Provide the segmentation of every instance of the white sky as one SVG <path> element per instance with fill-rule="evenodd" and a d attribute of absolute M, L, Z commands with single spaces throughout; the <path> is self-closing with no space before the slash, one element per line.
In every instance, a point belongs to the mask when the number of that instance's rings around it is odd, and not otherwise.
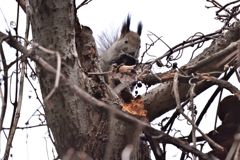
<path fill-rule="evenodd" d="M 197 32 L 201 32 L 205 34 L 211 33 L 221 28 L 222 24 L 219 21 L 215 20 L 215 9 L 206 9 L 204 5 L 211 5 L 204 0 L 147 0 L 94 0 L 78 10 L 78 15 L 81 25 L 89 26 L 93 31 L 95 38 L 104 30 L 108 29 L 111 30 L 120 27 L 122 23 L 129 13 L 132 15 L 131 30 L 136 31 L 138 22 L 142 21 L 143 25 L 141 50 L 141 54 L 145 49 L 145 44 L 152 42 L 147 38 L 148 30 L 159 36 L 163 36 L 163 40 L 171 47 L 175 46 L 188 38 Z M 46 145 L 44 137 L 48 136 L 46 128 L 33 128 L 35 129 L 21 130 L 17 130 L 14 138 L 13 147 L 11 151 L 14 160 L 22 159 L 35 160 L 40 160 L 47 159 L 46 150 Z M 25 87 L 24 100 L 19 125 L 20 126 L 24 127 L 26 122 L 34 112 L 40 105 L 35 98 L 33 91 L 25 79 Z M 17 4 L 15 0 L 3 1 L 0 1 L 0 7 L 9 25 L 11 21 L 16 21 Z M 149 53 L 156 56 L 160 56 L 166 52 L 169 49 L 161 43 L 159 41 L 150 51 Z M 20 14 L 19 35 L 24 36 L 25 28 L 25 15 L 21 10 Z M 2 14 L 0 14 L 0 31 L 4 32 L 8 28 Z M 0 155 L 2 158 L 5 147 L 6 139 L 1 131 L 1 151 Z M 167 159 L 179 159 L 180 151 L 178 152 L 171 148 L 173 153 L 169 155 Z M 198 97 L 196 102 L 200 108 L 204 106 L 206 102 L 202 102 L 203 98 L 207 100 L 205 93 L 205 97 Z M 185 53 L 186 61 L 181 61 L 180 66 L 188 61 L 191 55 L 191 50 L 187 50 Z M 7 58 L 13 60 L 16 51 L 8 49 Z M 206 132 L 213 128 L 213 122 L 209 121 L 203 129 Z M 49 159 L 53 159 L 50 139 L 48 138 Z M 30 125 L 36 125 L 40 123 L 37 116 L 30 121 Z M 208 118 L 215 115 L 214 109 L 204 117 Z M 11 117 L 12 111 L 8 110 L 6 117 Z M 223 5 L 224 5 L 226 1 L 222 0 L 217 1 Z M 76 0 L 77 5 L 81 4 L 81 0 Z M 6 120 L 3 127 L 8 127 Z M 208 95 L 210 96 L 212 92 L 208 90 Z M 187 123 L 180 121 L 180 125 Z M 35 85 L 37 86 L 37 81 L 34 81 Z M 8 107 L 12 108 L 9 102 Z M 10 48 L 5 45 L 5 49 Z M 27 97 L 31 95 L 31 100 Z M 159 119 L 153 123 L 158 123 Z M 209 44 L 202 48 L 205 49 Z M 177 154 L 177 157 L 171 157 Z M 190 133 L 188 129 L 186 133 Z"/>

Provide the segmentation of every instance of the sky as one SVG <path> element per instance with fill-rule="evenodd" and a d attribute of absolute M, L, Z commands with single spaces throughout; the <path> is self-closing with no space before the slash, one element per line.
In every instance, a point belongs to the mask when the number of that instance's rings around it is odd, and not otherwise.
<path fill-rule="evenodd" d="M 113 31 L 120 27 L 128 14 L 131 14 L 132 19 L 130 29 L 136 32 L 138 22 L 142 21 L 143 25 L 143 29 L 141 37 L 141 48 L 140 53 L 144 52 L 146 45 L 152 43 L 148 36 L 151 32 L 160 37 L 171 47 L 175 46 L 188 38 L 198 31 L 204 34 L 212 33 L 221 28 L 223 24 L 213 18 L 217 17 L 215 16 L 216 9 L 208 9 L 204 6 L 210 6 L 212 5 L 204 0 L 152 0 L 93 0 L 89 4 L 80 8 L 77 13 L 81 24 L 91 28 L 96 39 L 101 32 L 105 30 Z M 52 146 L 45 127 L 39 127 L 33 129 L 17 130 L 13 143 L 13 147 L 10 152 L 14 155 L 11 159 L 17 160 L 19 159 L 34 160 L 38 160 L 47 159 L 46 144 L 48 147 L 49 160 L 53 159 Z M 30 85 L 25 79 L 25 89 L 19 126 L 24 127 L 26 122 L 40 105 L 36 98 Z M 0 6 L 2 13 L 0 13 L 0 31 L 5 32 L 12 20 L 16 22 L 17 4 L 15 0 L 9 0 L 7 1 L 0 1 Z M 159 56 L 164 54 L 169 49 L 159 41 L 151 49 L 149 52 L 152 56 Z M 20 8 L 19 35 L 24 36 L 25 28 L 25 15 Z M 191 49 L 186 49 L 184 53 L 183 61 L 179 62 L 179 66 L 186 64 L 191 55 Z M 166 159 L 178 159 L 181 152 L 174 149 L 174 147 L 167 150 L 171 150 L 174 152 Z M 2 131 L 1 134 L 1 147 L 0 156 L 2 157 L 4 151 L 6 139 Z M 5 45 L 5 49 L 9 52 L 6 59 L 10 60 L 14 59 L 15 51 Z M 33 116 L 30 121 L 30 125 L 36 125 L 40 123 L 39 118 L 44 119 L 40 116 Z M 200 108 L 204 106 L 206 103 L 200 102 L 203 98 L 201 95 L 195 99 Z M 208 126 L 203 127 L 205 132 L 209 131 L 210 127 L 213 128 L 213 123 L 209 121 Z M 210 113 L 205 116 L 205 121 L 215 113 L 214 108 Z M 35 79 L 34 85 L 39 93 L 38 81 Z M 211 43 L 209 42 L 195 54 L 199 53 Z M 8 110 L 6 117 L 11 117 L 12 110 Z M 225 5 L 225 0 L 218 0 L 219 4 Z M 76 0 L 76 7 L 80 4 L 82 0 Z M 207 95 L 211 95 L 212 90 L 207 90 Z M 154 69 L 154 72 L 162 72 L 165 70 L 160 70 Z M 160 122 L 159 120 L 155 120 L 152 124 Z M 10 120 L 6 120 L 4 124 L 6 125 Z M 183 121 L 178 124 L 187 124 Z M 150 59 L 152 57 L 146 57 L 146 59 Z M 225 96 L 229 92 L 224 92 Z M 155 39 L 152 35 L 151 39 Z M 12 68 L 13 72 L 16 68 Z M 187 129 L 186 133 L 190 133 Z M 12 107 L 9 103 L 10 108 Z"/>

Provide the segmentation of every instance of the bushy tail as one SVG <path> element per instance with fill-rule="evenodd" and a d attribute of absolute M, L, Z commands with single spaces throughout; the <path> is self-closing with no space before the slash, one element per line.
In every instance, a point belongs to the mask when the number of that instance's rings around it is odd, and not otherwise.
<path fill-rule="evenodd" d="M 113 43 L 117 41 L 119 37 L 119 29 L 109 29 L 111 30 L 107 30 L 103 31 L 99 36 L 98 34 L 97 45 L 98 53 L 100 53 L 100 54 L 108 50 L 113 44 Z"/>

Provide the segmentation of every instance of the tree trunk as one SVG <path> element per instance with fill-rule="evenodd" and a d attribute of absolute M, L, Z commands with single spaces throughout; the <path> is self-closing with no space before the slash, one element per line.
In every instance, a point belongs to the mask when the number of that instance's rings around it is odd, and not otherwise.
<path fill-rule="evenodd" d="M 132 124 L 125 124 L 124 122 L 114 119 L 109 119 L 108 113 L 99 109 L 94 108 L 84 102 L 73 93 L 69 91 L 65 85 L 60 82 L 59 86 L 50 98 L 44 102 L 44 108 L 48 127 L 50 128 L 54 138 L 55 146 L 60 158 L 66 157 L 73 151 L 71 159 L 104 159 L 117 159 L 121 159 L 121 155 L 122 151 L 127 144 L 131 144 L 134 136 L 138 137 L 136 130 Z M 61 73 L 65 75 L 68 79 L 76 84 L 96 98 L 104 101 L 113 107 L 118 108 L 120 101 L 118 97 L 111 91 L 103 81 L 103 77 L 97 76 L 87 77 L 84 72 L 94 71 L 99 72 L 97 62 L 95 66 L 96 58 L 96 48 L 91 29 L 87 27 L 80 28 L 77 20 L 75 16 L 74 5 L 74 0 L 30 0 L 30 9 L 27 14 L 30 16 L 34 42 L 38 43 L 42 46 L 60 53 L 61 59 Z M 43 69 L 37 67 L 38 74 L 43 100 L 54 86 L 55 76 L 45 73 Z M 131 159 L 147 159 L 148 155 L 139 149 L 139 143 L 135 143 L 135 149 Z M 47 61 L 51 65 L 56 68 L 57 61 L 54 55 L 48 55 L 39 51 L 37 53 Z"/>

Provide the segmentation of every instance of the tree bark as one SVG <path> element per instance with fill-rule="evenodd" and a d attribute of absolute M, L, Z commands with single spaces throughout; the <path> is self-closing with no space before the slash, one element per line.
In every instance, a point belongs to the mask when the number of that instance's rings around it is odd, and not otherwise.
<path fill-rule="evenodd" d="M 122 121 L 115 119 L 109 119 L 109 113 L 100 109 L 96 109 L 87 104 L 73 93 L 67 89 L 65 85 L 60 83 L 58 87 L 51 97 L 43 103 L 48 127 L 50 128 L 54 138 L 55 146 L 60 158 L 68 157 L 71 152 L 70 159 L 121 159 L 121 154 L 125 146 L 132 143 L 133 139 L 139 134 L 132 124 L 127 124 Z M 119 108 L 120 100 L 108 87 L 103 81 L 103 77 L 97 76 L 87 77 L 85 73 L 90 71 L 99 72 L 96 57 L 97 52 L 91 29 L 87 27 L 80 28 L 80 26 L 75 15 L 74 4 L 74 0 L 30 0 L 30 9 L 27 14 L 30 16 L 33 35 L 33 41 L 38 43 L 44 47 L 59 52 L 61 56 L 61 73 L 67 77 L 71 81 L 79 86 L 93 96 L 107 103 L 115 108 Z M 45 98 L 54 86 L 55 76 L 46 73 L 41 68 L 37 66 L 37 70 L 43 99 Z M 136 140 L 135 148 L 131 159 L 148 159 L 149 154 L 146 154 L 146 149 L 140 150 L 139 145 Z M 51 65 L 56 68 L 57 62 L 54 56 L 39 51 L 35 53 L 38 54 Z M 142 149 L 147 145 L 141 145 Z"/>

